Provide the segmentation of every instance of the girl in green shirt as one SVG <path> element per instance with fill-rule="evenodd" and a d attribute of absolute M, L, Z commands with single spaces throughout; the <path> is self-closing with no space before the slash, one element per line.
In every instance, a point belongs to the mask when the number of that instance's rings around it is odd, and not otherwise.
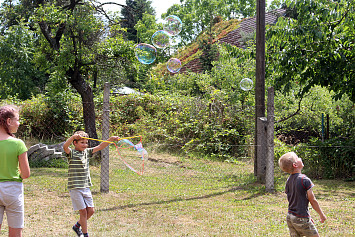
<path fill-rule="evenodd" d="M 17 108 L 9 105 L 0 107 L 0 230 L 5 211 L 6 211 L 9 229 L 9 236 L 22 236 L 22 230 L 24 226 L 24 200 L 22 180 L 28 178 L 30 175 L 30 169 L 27 156 L 27 148 L 22 140 L 16 138 L 13 134 L 17 132 L 19 125 L 19 113 Z"/>

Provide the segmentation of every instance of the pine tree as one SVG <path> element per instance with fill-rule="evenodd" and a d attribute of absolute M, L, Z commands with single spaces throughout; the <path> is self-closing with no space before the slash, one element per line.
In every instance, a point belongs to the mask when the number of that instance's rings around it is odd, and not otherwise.
<path fill-rule="evenodd" d="M 127 7 L 122 9 L 121 11 L 122 17 L 121 25 L 122 27 L 127 29 L 126 35 L 125 35 L 127 39 L 132 41 L 139 42 L 141 42 L 140 41 L 137 35 L 137 31 L 134 27 L 138 21 L 142 19 L 144 13 L 149 13 L 147 14 L 155 15 L 155 11 L 152 7 L 151 5 L 151 1 L 147 0 L 126 0 L 126 3 Z"/>

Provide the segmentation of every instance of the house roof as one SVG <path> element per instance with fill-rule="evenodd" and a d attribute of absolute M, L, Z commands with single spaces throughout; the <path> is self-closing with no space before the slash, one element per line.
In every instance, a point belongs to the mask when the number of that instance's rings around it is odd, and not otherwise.
<path fill-rule="evenodd" d="M 242 47 L 241 42 L 242 32 L 247 33 L 251 33 L 256 31 L 256 16 L 251 18 L 246 18 L 241 20 L 237 28 L 231 31 L 215 41 L 215 43 L 225 43 L 239 47 Z M 195 58 L 187 63 L 181 68 L 180 73 L 185 73 L 183 72 L 191 71 L 197 73 L 203 72 L 203 68 L 201 63 L 199 57 Z M 278 18 L 279 17 L 285 14 L 285 9 L 278 9 L 265 13 L 265 25 L 275 24 Z"/>
<path fill-rule="evenodd" d="M 120 87 L 122 88 L 113 89 L 115 90 L 111 93 L 114 94 L 121 95 L 136 94 L 142 95 L 144 94 L 140 92 L 128 87 Z"/>

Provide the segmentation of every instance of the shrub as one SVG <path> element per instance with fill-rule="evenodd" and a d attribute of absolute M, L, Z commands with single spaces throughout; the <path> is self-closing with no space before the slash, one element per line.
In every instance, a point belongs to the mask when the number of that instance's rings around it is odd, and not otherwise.
<path fill-rule="evenodd" d="M 355 165 L 354 161 L 355 153 L 355 138 L 349 139 L 333 138 L 335 139 L 330 139 L 323 142 L 317 139 L 313 139 L 307 144 L 302 144 L 294 148 L 295 152 L 304 160 L 305 166 L 305 173 L 311 177 L 331 179 L 338 178 L 352 179 Z"/>

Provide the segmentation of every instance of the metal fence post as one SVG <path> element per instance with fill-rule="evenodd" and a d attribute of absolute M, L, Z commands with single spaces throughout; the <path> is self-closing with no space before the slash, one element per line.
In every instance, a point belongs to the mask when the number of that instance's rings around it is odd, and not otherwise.
<path fill-rule="evenodd" d="M 267 193 L 268 192 L 273 192 L 274 190 L 274 88 L 269 86 L 268 90 L 267 111 L 267 150 L 266 171 L 266 180 L 265 185 Z"/>
<path fill-rule="evenodd" d="M 109 123 L 110 125 L 109 118 L 110 108 L 109 104 L 110 96 L 110 85 L 107 81 L 104 85 L 104 89 L 103 108 L 102 129 L 102 139 L 106 141 L 109 137 Z M 108 193 L 109 191 L 109 146 L 102 150 L 101 168 L 100 183 L 100 192 L 104 193 Z"/>

